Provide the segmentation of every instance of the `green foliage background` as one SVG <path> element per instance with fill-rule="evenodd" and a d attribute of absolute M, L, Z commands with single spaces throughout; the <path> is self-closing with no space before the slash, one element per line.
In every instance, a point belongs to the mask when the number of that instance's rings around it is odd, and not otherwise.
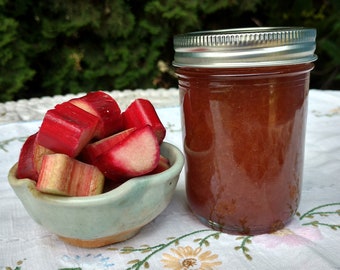
<path fill-rule="evenodd" d="M 85 92 L 101 89 L 105 90 L 168 87 L 177 87 L 177 82 L 171 69 L 173 54 L 173 35 L 190 31 L 257 26 L 303 26 L 317 28 L 317 52 L 319 59 L 312 73 L 311 88 L 328 89 L 340 89 L 340 0 L 293 0 L 277 1 L 255 0 L 199 0 L 195 1 L 181 0 L 108 0 L 104 1 L 94 0 L 76 0 L 72 1 L 54 0 L 41 1 L 25 0 L 0 0 L 0 101 L 13 100 L 38 96 Z"/>

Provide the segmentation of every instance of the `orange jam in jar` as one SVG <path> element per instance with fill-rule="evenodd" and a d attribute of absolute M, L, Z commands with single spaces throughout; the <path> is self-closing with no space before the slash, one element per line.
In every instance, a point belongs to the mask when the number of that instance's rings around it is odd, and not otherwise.
<path fill-rule="evenodd" d="M 298 28 L 249 28 L 216 31 L 198 32 L 175 36 L 175 57 L 174 64 L 178 75 L 182 113 L 183 142 L 186 159 L 186 190 L 188 203 L 194 214 L 205 224 L 214 229 L 233 234 L 242 234 L 253 235 L 275 231 L 285 226 L 296 212 L 299 204 L 302 180 L 306 120 L 310 72 L 313 67 L 316 33 L 314 29 Z"/>

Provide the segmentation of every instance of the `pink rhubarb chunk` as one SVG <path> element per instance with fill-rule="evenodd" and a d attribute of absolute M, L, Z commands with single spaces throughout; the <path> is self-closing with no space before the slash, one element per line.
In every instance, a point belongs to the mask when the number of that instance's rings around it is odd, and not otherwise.
<path fill-rule="evenodd" d="M 170 168 L 171 165 L 170 164 L 169 160 L 165 157 L 161 155 L 160 156 L 159 162 L 157 166 L 154 170 L 149 173 L 150 174 L 155 174 L 160 173 Z"/>
<path fill-rule="evenodd" d="M 80 158 L 85 162 L 92 164 L 94 164 L 95 161 L 98 156 L 104 153 L 109 150 L 115 145 L 120 142 L 132 133 L 136 128 L 131 128 L 115 134 L 98 141 L 89 144 L 85 146 L 85 147 L 80 154 Z"/>
<path fill-rule="evenodd" d="M 32 180 L 37 181 L 41 167 L 42 160 L 44 155 L 53 153 L 54 152 L 38 144 L 36 140 L 37 132 L 27 138 L 22 147 L 20 153 L 18 162 L 18 166 L 16 174 L 16 177 L 20 179 L 23 178 L 28 178 Z"/>
<path fill-rule="evenodd" d="M 156 137 L 150 126 L 144 126 L 144 127 L 137 129 L 119 143 L 115 145 L 108 151 L 97 157 L 95 163 L 104 174 L 108 178 L 115 181 L 119 181 L 149 173 L 157 167 L 160 157 L 160 148 Z"/>
<path fill-rule="evenodd" d="M 146 125 L 150 125 L 156 136 L 158 140 L 159 144 L 161 144 L 166 134 L 166 130 L 158 116 L 156 111 L 154 107 L 150 101 L 145 99 L 137 99 L 133 101 L 123 113 L 123 122 L 126 129 L 134 127 L 140 128 Z"/>
<path fill-rule="evenodd" d="M 48 111 L 45 115 L 41 126 L 37 136 L 37 143 L 55 152 L 65 154 L 71 157 L 77 156 L 86 144 L 88 144 L 94 135 L 99 118 L 68 102 L 66 102 L 56 106 L 54 109 Z"/>
<path fill-rule="evenodd" d="M 111 135 L 122 130 L 122 120 L 121 111 L 119 106 L 117 102 L 108 94 L 102 91 L 98 91 L 94 92 L 91 92 L 84 96 L 79 98 L 71 99 L 69 102 L 90 113 L 98 117 L 99 121 L 94 135 L 97 139 L 101 139 Z"/>
<path fill-rule="evenodd" d="M 37 183 L 36 189 L 41 192 L 66 196 L 89 196 L 102 193 L 104 185 L 104 176 L 97 167 L 76 160 L 64 154 L 52 154 L 50 155 L 45 155 L 43 159 L 42 166 Z"/>

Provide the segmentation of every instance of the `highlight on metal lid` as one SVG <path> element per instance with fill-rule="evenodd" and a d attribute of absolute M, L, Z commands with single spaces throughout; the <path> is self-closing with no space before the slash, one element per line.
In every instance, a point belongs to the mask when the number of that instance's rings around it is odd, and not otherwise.
<path fill-rule="evenodd" d="M 192 32 L 174 36 L 174 45 L 175 55 L 173 65 L 177 67 L 255 67 L 267 66 L 288 65 L 314 62 L 318 57 L 314 54 L 316 46 L 315 42 L 316 38 L 316 30 L 312 28 L 296 27 L 255 27 L 253 28 L 240 28 L 208 31 Z"/>

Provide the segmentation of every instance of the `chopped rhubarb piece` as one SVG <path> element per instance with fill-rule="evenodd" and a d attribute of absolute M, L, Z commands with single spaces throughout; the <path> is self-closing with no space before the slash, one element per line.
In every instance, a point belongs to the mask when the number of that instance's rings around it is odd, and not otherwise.
<path fill-rule="evenodd" d="M 36 188 L 41 192 L 58 195 L 69 196 L 89 196 L 102 193 L 104 185 L 104 176 L 97 167 L 76 160 L 64 154 L 53 154 L 49 155 L 45 155 L 43 159 L 42 166 L 37 183 Z"/>
<path fill-rule="evenodd" d="M 27 138 L 22 147 L 20 152 L 18 164 L 18 168 L 16 173 L 16 177 L 20 179 L 23 178 L 28 178 L 36 181 L 38 177 L 38 173 L 34 165 L 33 158 L 33 149 L 36 136 L 36 134 L 33 134 Z"/>
<path fill-rule="evenodd" d="M 133 101 L 123 113 L 123 121 L 125 129 L 135 127 L 139 128 L 146 125 L 150 125 L 156 136 L 160 145 L 166 134 L 166 130 L 159 118 L 156 111 L 154 107 L 150 101 L 145 99 L 137 99 Z"/>
<path fill-rule="evenodd" d="M 55 152 L 65 154 L 74 157 L 78 155 L 84 146 L 90 142 L 94 135 L 99 118 L 68 102 L 66 102 L 56 106 L 55 108 L 48 111 L 45 115 L 41 126 L 37 136 L 37 143 Z"/>
<path fill-rule="evenodd" d="M 160 156 L 160 148 L 156 137 L 150 126 L 145 126 L 142 128 L 137 129 L 119 143 L 115 145 L 109 150 L 97 157 L 95 163 L 104 174 L 108 178 L 114 181 L 121 181 L 125 179 L 142 175 L 150 172 L 155 169 L 159 162 Z"/>
<path fill-rule="evenodd" d="M 101 139 L 111 135 L 122 130 L 122 125 L 123 127 L 121 112 L 120 108 L 117 102 L 108 94 L 102 91 L 98 91 L 94 92 L 91 92 L 84 96 L 79 98 L 71 99 L 69 102 L 90 113 L 98 117 L 99 119 L 95 134 L 94 134 L 97 139 Z"/>
<path fill-rule="evenodd" d="M 40 145 L 36 142 L 37 132 L 27 138 L 22 147 L 20 152 L 17 171 L 15 176 L 20 179 L 23 178 L 28 178 L 32 180 L 37 181 L 41 167 L 42 159 L 45 154 L 50 154 L 54 152 Z"/>
<path fill-rule="evenodd" d="M 154 170 L 149 173 L 150 174 L 155 174 L 160 173 L 170 168 L 170 164 L 168 159 L 165 157 L 161 155 L 160 156 L 159 162 L 157 166 Z"/>
<path fill-rule="evenodd" d="M 90 144 L 86 145 L 80 154 L 79 158 L 85 162 L 92 164 L 94 164 L 94 162 L 98 156 L 109 150 L 116 144 L 120 142 L 132 133 L 136 128 L 132 128 L 128 129 L 110 136 L 103 139 Z"/>

